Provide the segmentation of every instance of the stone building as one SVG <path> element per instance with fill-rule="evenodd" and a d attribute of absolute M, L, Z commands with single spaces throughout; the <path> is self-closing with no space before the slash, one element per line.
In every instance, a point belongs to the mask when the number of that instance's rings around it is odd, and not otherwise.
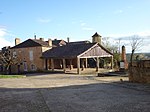
<path fill-rule="evenodd" d="M 80 73 L 80 68 L 88 67 L 88 60 L 91 59 L 95 60 L 96 64 L 96 69 L 98 72 L 100 58 L 106 57 L 110 58 L 111 62 L 111 69 L 113 66 L 113 54 L 101 45 L 101 36 L 96 32 L 92 37 L 93 40 L 92 43 L 88 41 L 69 42 L 69 37 L 68 39 L 68 43 L 63 40 L 58 40 L 56 39 L 52 41 L 50 38 L 49 40 L 45 42 L 43 38 L 36 39 L 29 39 L 21 43 L 19 38 L 15 38 L 15 46 L 11 48 L 11 51 L 12 55 L 17 57 L 18 61 L 17 65 L 15 65 L 11 66 L 11 71 L 15 73 L 28 72 L 34 72 L 52 69 L 57 68 L 67 70 L 64 68 L 68 67 L 72 68 L 73 67 L 77 68 L 77 73 Z"/>
<path fill-rule="evenodd" d="M 11 52 L 13 56 L 17 56 L 18 60 L 18 64 L 16 65 L 11 66 L 12 71 L 13 73 L 24 72 L 41 71 L 43 71 L 45 67 L 44 68 L 45 63 L 44 65 L 44 61 L 45 60 L 41 59 L 42 53 L 52 48 L 53 47 L 61 46 L 66 44 L 66 42 L 62 40 L 58 40 L 58 43 L 56 39 L 53 41 L 50 39 L 48 41 L 44 41 L 44 39 L 43 38 L 37 39 L 29 39 L 21 43 L 20 44 L 20 40 L 21 39 L 17 38 L 15 40 L 15 46 L 11 48 Z"/>

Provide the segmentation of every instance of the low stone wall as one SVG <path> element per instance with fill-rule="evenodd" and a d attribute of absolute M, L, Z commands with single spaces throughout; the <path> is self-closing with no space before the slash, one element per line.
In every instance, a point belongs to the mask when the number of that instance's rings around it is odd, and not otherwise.
<path fill-rule="evenodd" d="M 150 83 L 150 60 L 140 60 L 142 61 L 137 61 L 132 63 L 132 67 L 129 67 L 129 81 L 133 82 L 146 83 Z"/>

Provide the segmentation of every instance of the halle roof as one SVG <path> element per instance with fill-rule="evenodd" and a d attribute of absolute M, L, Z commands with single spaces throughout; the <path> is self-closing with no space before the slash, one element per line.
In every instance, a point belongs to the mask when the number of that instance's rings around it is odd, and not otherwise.
<path fill-rule="evenodd" d="M 64 46 L 56 47 L 46 51 L 42 54 L 42 58 L 74 58 L 83 53 L 89 49 L 96 44 L 98 43 L 82 43 L 80 44 L 68 44 Z M 112 55 L 112 53 L 111 53 L 103 47 L 100 45 L 101 48 L 107 52 Z"/>
<path fill-rule="evenodd" d="M 89 43 L 91 44 L 77 44 L 79 45 L 73 44 L 68 44 L 64 46 L 53 48 L 49 50 L 44 52 L 42 56 L 44 58 L 71 58 L 76 57 L 80 54 L 87 50 L 95 44 L 93 43 Z"/>

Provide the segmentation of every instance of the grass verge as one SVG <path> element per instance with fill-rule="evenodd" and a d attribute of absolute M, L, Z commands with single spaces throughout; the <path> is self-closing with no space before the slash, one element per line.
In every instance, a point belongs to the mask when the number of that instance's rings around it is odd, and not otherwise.
<path fill-rule="evenodd" d="M 0 79 L 3 78 L 22 78 L 26 76 L 24 75 L 0 75 Z"/>

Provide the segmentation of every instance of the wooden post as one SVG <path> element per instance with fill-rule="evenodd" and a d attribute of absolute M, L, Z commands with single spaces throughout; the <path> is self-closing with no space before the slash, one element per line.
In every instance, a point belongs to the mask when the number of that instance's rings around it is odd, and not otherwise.
<path fill-rule="evenodd" d="M 47 60 L 47 70 L 49 70 L 50 64 L 50 62 L 48 58 Z"/>
<path fill-rule="evenodd" d="M 69 64 L 70 71 L 73 67 L 72 62 L 72 59 L 70 59 L 70 66 Z"/>
<path fill-rule="evenodd" d="M 66 62 L 64 58 L 63 60 L 63 66 L 64 74 L 66 71 Z"/>
<path fill-rule="evenodd" d="M 77 74 L 80 74 L 80 59 L 81 58 L 77 57 Z"/>
<path fill-rule="evenodd" d="M 51 68 L 53 72 L 54 70 L 54 61 L 51 57 Z"/>
<path fill-rule="evenodd" d="M 48 70 L 48 59 L 45 59 L 45 70 Z"/>
<path fill-rule="evenodd" d="M 113 56 L 111 56 L 111 69 L 113 69 Z"/>
<path fill-rule="evenodd" d="M 99 57 L 97 57 L 96 63 L 97 61 L 96 68 L 96 72 L 98 72 L 99 68 Z"/>
<path fill-rule="evenodd" d="M 60 60 L 60 68 L 63 69 L 62 60 Z"/>
<path fill-rule="evenodd" d="M 85 58 L 85 68 L 88 68 L 88 65 L 87 58 Z"/>
<path fill-rule="evenodd" d="M 83 71 L 85 67 L 84 66 L 84 61 L 85 61 L 82 57 L 81 63 L 82 71 Z"/>

